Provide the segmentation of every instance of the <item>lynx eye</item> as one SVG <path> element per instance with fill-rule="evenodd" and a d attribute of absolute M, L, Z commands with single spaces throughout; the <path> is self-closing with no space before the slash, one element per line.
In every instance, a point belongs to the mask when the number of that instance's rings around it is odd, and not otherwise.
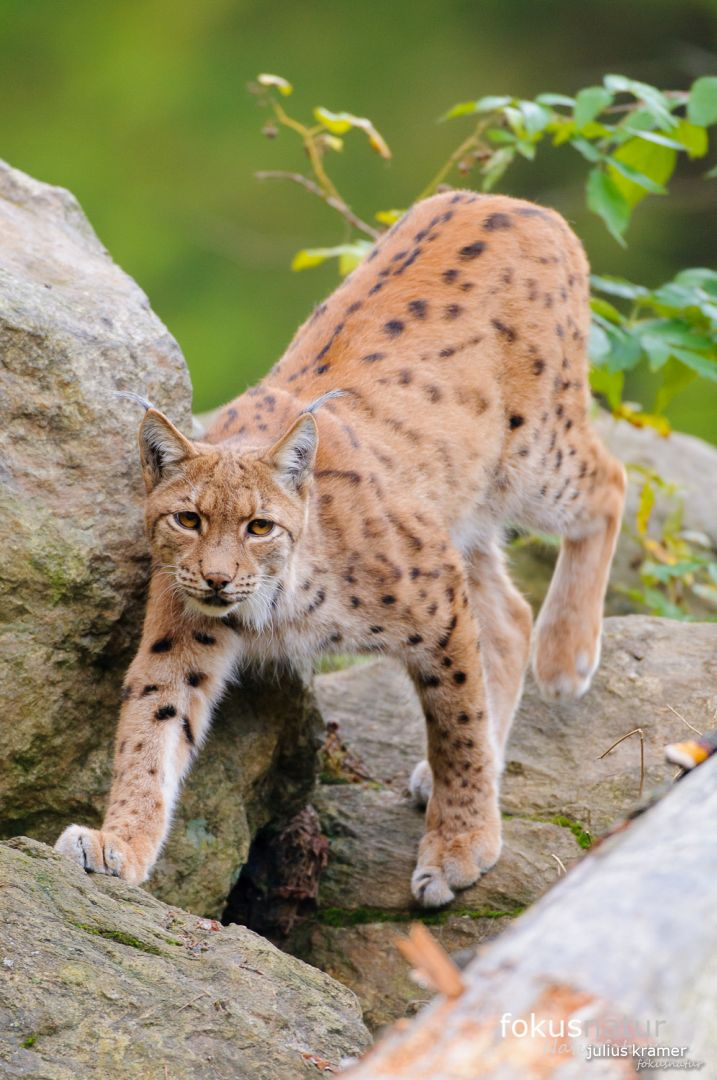
<path fill-rule="evenodd" d="M 198 530 L 200 526 L 200 518 L 198 514 L 194 512 L 178 512 L 173 516 L 179 525 L 186 529 L 193 530 Z"/>
<path fill-rule="evenodd" d="M 257 536 L 267 536 L 274 529 L 274 523 L 264 519 L 254 519 L 247 524 L 247 531 L 251 534 Z"/>

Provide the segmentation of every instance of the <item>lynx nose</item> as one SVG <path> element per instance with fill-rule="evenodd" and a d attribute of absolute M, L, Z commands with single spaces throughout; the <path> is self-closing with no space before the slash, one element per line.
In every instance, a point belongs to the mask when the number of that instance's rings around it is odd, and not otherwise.
<path fill-rule="evenodd" d="M 220 591 L 231 579 L 230 575 L 217 571 L 208 572 L 204 572 L 204 578 L 207 585 L 216 591 Z"/>

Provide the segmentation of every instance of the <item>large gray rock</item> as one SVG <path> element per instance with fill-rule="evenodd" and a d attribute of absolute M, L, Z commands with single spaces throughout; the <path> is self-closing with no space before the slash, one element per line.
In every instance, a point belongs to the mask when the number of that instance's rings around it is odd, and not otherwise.
<path fill-rule="evenodd" d="M 312 1076 L 365 1048 L 369 1041 L 354 994 L 319 971 L 286 955 L 244 927 L 227 928 L 165 905 L 143 891 L 111 878 L 89 875 L 43 845 L 22 837 L 0 845 L 0 1072 L 4 1076 L 68 1080 L 156 1080 L 165 1076 L 177 1080 L 235 1080 L 289 1080 Z"/>
<path fill-rule="evenodd" d="M 505 847 L 499 864 L 440 913 L 416 912 L 408 885 L 423 825 L 422 814 L 411 805 L 405 785 L 414 765 L 424 755 L 425 727 L 417 696 L 401 668 L 387 660 L 379 660 L 316 678 L 316 692 L 322 713 L 332 727 L 333 752 L 315 803 L 330 845 L 328 866 L 320 882 L 318 916 L 295 933 L 291 943 L 296 953 L 352 986 L 363 1002 L 367 1024 L 374 1028 L 412 1011 L 425 998 L 410 981 L 393 945 L 409 919 L 419 917 L 431 923 L 450 952 L 486 941 L 555 884 L 582 856 L 582 848 L 638 802 L 641 782 L 640 738 L 633 736 L 602 757 L 618 738 L 639 727 L 644 737 L 644 788 L 648 792 L 671 778 L 675 770 L 664 762 L 664 745 L 693 735 L 669 705 L 701 731 L 712 727 L 717 709 L 717 625 L 680 623 L 637 616 L 606 619 L 602 663 L 589 694 L 579 702 L 565 706 L 541 701 L 530 678 L 510 739 L 502 795 Z M 338 740 L 347 748 L 343 756 L 335 750 Z"/>
<path fill-rule="evenodd" d="M 3 710 L 3 737 L 0 743 L 0 837 L 23 833 L 51 842 L 70 821 L 99 824 L 110 779 L 110 758 L 123 674 L 139 639 L 148 566 L 142 519 L 143 488 L 136 444 L 139 409 L 114 393 L 121 388 L 145 394 L 187 431 L 191 426 L 191 386 L 179 347 L 152 311 L 142 291 L 113 263 L 70 193 L 37 182 L 0 162 L 0 608 L 0 698 Z M 227 701 L 217 721 L 216 729 L 183 796 L 169 846 L 151 885 L 166 899 L 208 914 L 219 912 L 248 849 L 252 833 L 278 812 L 290 814 L 302 801 L 313 780 L 315 713 L 303 687 L 285 680 L 283 687 L 253 684 Z"/>

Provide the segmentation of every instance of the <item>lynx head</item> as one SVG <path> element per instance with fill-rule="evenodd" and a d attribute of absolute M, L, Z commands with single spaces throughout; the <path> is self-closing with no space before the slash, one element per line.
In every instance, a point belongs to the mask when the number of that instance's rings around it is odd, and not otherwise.
<path fill-rule="evenodd" d="M 144 478 L 147 489 L 146 520 L 154 566 L 168 577 L 189 608 L 206 615 L 223 617 L 231 613 L 258 629 L 265 625 L 289 571 L 294 546 L 305 528 L 308 511 L 308 496 L 318 443 L 317 425 L 312 415 L 303 413 L 274 445 L 264 450 L 241 450 L 189 441 L 161 412 L 149 407 L 141 425 L 139 439 Z"/>

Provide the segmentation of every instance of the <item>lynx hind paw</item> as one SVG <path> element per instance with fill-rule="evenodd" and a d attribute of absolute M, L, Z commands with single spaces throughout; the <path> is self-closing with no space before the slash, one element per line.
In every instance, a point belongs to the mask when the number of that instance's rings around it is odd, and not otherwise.
<path fill-rule="evenodd" d="M 55 844 L 55 850 L 68 857 L 79 866 L 88 872 L 105 874 L 124 878 L 137 884 L 142 878 L 131 850 L 125 842 L 109 833 L 80 826 L 72 825 L 65 830 Z"/>
<path fill-rule="evenodd" d="M 431 796 L 433 783 L 432 773 L 428 761 L 424 760 L 417 764 L 412 773 L 409 783 L 410 793 L 417 807 L 426 808 Z"/>

